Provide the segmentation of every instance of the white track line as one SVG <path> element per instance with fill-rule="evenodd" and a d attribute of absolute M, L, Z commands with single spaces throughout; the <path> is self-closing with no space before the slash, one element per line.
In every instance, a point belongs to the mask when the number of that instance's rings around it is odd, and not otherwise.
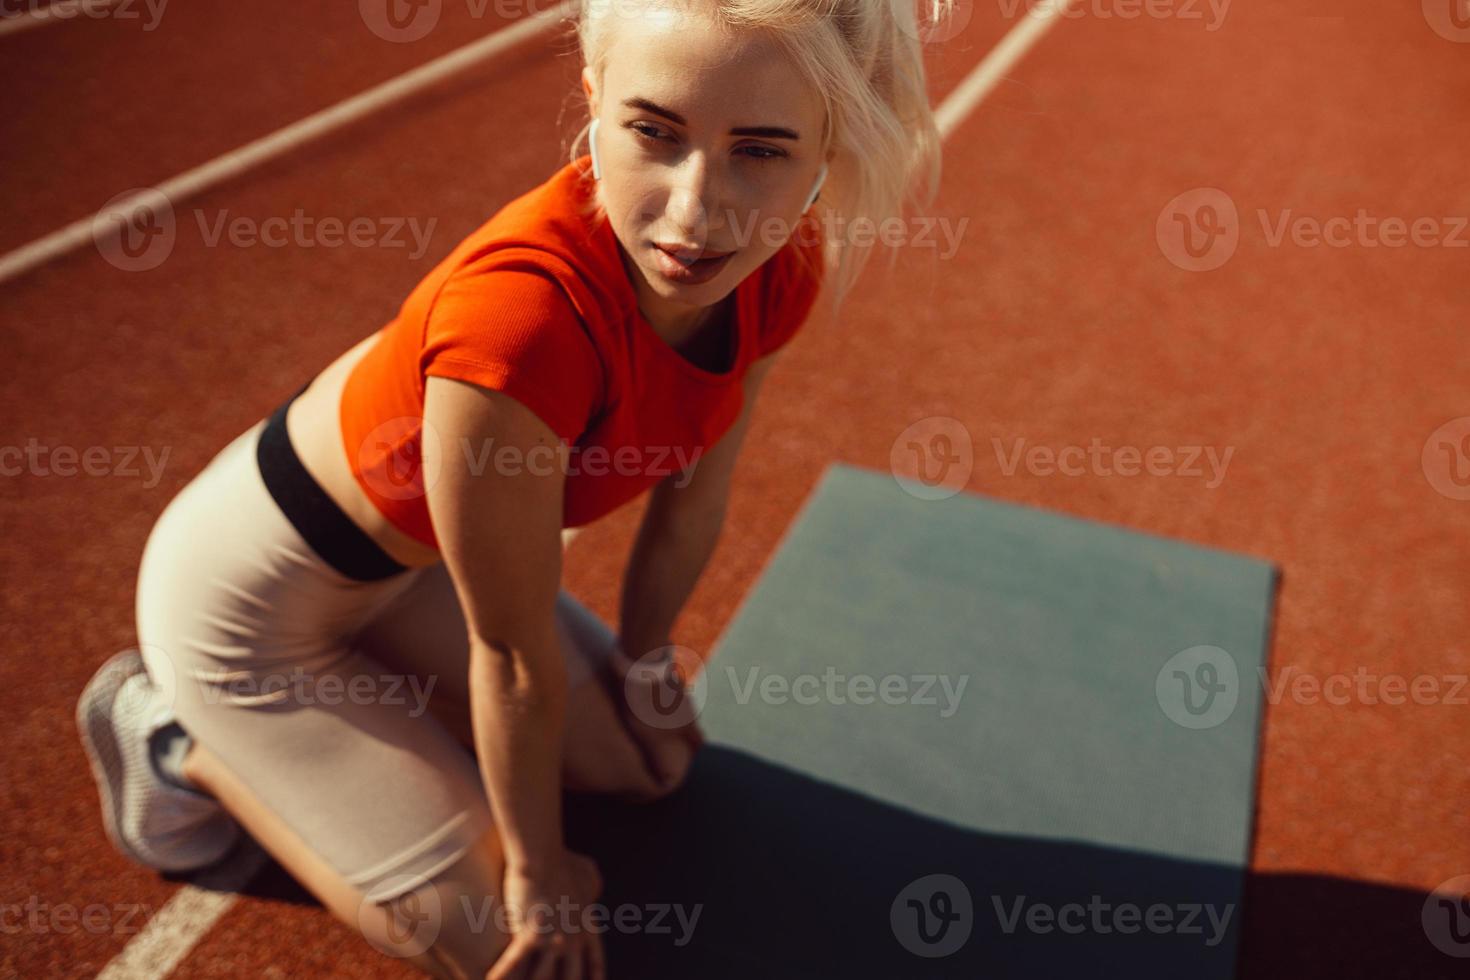
<path fill-rule="evenodd" d="M 132 980 L 165 977 L 236 900 L 233 890 L 243 886 L 259 867 L 264 857 L 257 849 L 253 865 L 223 869 L 218 876 L 228 880 L 209 882 L 207 891 L 190 884 L 177 893 L 145 927 L 99 975 L 97 980 Z M 969 73 L 935 112 L 942 137 L 947 139 L 964 117 L 973 110 L 1025 53 L 1038 42 L 1074 0 L 1059 0 L 1035 8 Z M 90 233 L 90 219 L 84 223 Z"/>
<path fill-rule="evenodd" d="M 1061 19 L 1075 0 L 1052 0 L 1030 6 L 1028 12 L 946 98 L 935 113 L 937 126 L 942 136 L 947 139 L 960 122 L 982 101 L 1011 68 Z"/>
<path fill-rule="evenodd" d="M 172 205 L 188 198 L 406 98 L 446 78 L 540 34 L 580 9 L 579 0 L 564 0 L 559 5 L 527 17 L 426 64 L 368 90 L 128 198 L 111 203 L 108 213 L 126 213 L 163 195 Z M 100 214 L 77 220 L 0 258 L 0 284 L 74 249 L 92 242 L 94 222 L 105 217 Z"/>
<path fill-rule="evenodd" d="M 74 19 L 101 19 L 98 14 L 118 4 L 122 0 L 57 0 L 47 6 L 0 19 L 0 36 L 11 35 L 35 28 Z"/>
<path fill-rule="evenodd" d="M 213 925 L 238 899 L 238 891 L 248 883 L 265 863 L 265 853 L 248 840 L 231 862 L 202 873 L 191 883 L 178 890 L 98 976 L 96 980 L 153 980 L 167 976 Z"/>

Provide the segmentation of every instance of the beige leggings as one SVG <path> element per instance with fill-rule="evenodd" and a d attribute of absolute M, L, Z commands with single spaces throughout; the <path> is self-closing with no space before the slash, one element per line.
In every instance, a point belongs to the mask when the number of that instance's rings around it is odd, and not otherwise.
<path fill-rule="evenodd" d="M 167 506 L 147 539 L 138 579 L 136 609 L 139 644 L 150 676 L 170 693 L 179 723 L 214 754 L 340 876 L 374 902 L 395 898 L 455 864 L 494 824 L 474 756 L 427 708 L 430 696 L 467 704 L 468 633 L 456 594 L 443 563 L 367 583 L 348 578 L 321 560 L 287 519 L 265 488 L 254 453 L 264 420 L 231 441 Z M 595 667 L 563 636 L 570 686 L 588 679 Z"/>

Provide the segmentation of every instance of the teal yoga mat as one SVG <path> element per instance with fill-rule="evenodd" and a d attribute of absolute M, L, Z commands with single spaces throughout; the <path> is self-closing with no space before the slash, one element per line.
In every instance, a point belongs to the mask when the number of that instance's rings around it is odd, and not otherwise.
<path fill-rule="evenodd" d="M 938 500 L 886 473 L 833 464 L 823 475 L 721 640 L 697 686 L 708 743 L 683 789 L 653 806 L 625 806 L 595 797 L 568 795 L 568 843 L 594 855 L 603 871 L 609 910 L 624 906 L 624 925 L 604 934 L 612 977 L 1224 977 L 1234 976 L 1243 879 L 1251 837 L 1258 735 L 1276 569 L 1258 559 L 965 493 Z M 667 932 L 650 927 L 659 907 Z"/>

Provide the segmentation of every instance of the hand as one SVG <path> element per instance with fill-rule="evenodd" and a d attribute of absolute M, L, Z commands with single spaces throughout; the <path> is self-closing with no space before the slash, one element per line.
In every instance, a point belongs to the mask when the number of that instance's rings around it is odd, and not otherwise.
<path fill-rule="evenodd" d="M 559 978 L 563 980 L 607 980 L 600 932 L 592 930 L 588 908 L 602 892 L 602 882 L 595 863 L 586 856 L 563 850 L 558 860 L 542 874 L 527 874 L 507 869 L 504 879 L 504 901 L 511 918 L 511 941 L 486 975 L 486 980 L 529 980 L 533 978 Z"/>
<path fill-rule="evenodd" d="M 676 660 L 671 645 L 664 645 L 662 659 L 652 655 L 633 660 L 618 645 L 608 659 L 605 680 L 625 726 L 644 755 L 648 768 L 663 791 L 682 778 L 705 738 L 697 719 L 698 706 L 688 690 L 684 673 L 698 665 L 691 653 Z"/>

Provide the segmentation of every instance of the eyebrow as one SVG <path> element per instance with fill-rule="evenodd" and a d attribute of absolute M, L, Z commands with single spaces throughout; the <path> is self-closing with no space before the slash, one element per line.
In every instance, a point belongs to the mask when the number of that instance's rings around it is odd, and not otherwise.
<path fill-rule="evenodd" d="M 800 141 L 799 132 L 786 127 L 772 126 L 757 126 L 755 127 L 739 127 L 730 129 L 730 135 L 741 136 L 752 136 Z M 687 126 L 687 121 L 683 116 L 648 99 L 640 97 L 626 98 L 622 103 L 625 107 L 647 111 L 664 117 L 681 126 Z"/>

